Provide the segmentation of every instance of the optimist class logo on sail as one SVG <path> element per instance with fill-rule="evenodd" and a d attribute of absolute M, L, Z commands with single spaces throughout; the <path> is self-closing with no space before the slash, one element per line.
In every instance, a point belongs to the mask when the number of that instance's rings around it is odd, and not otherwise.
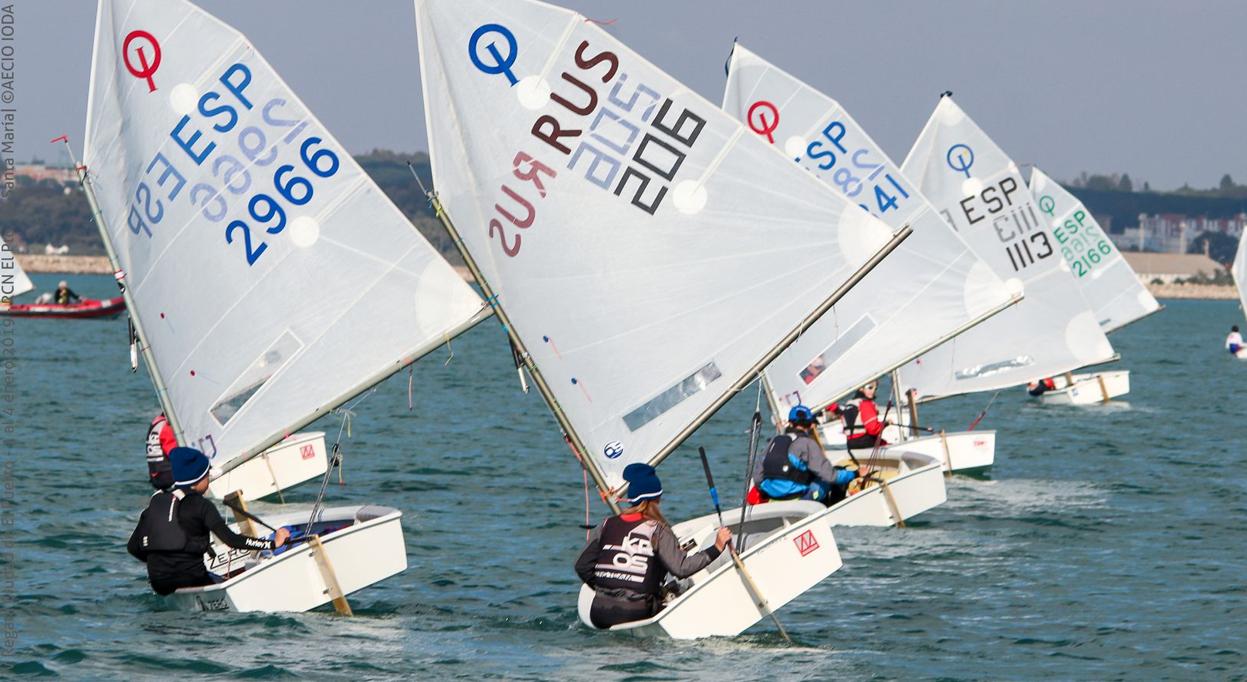
<path fill-rule="evenodd" d="M 270 245 L 265 235 L 280 235 L 291 223 L 299 227 L 293 238 L 296 245 L 307 246 L 315 241 L 320 229 L 311 216 L 290 216 L 296 212 L 313 213 L 303 207 L 312 201 L 318 187 L 337 173 L 341 165 L 338 153 L 326 145 L 322 134 L 310 134 L 307 112 L 288 112 L 294 106 L 285 98 L 283 85 L 252 81 L 269 75 L 268 69 L 255 70 L 243 60 L 226 65 L 216 77 L 212 88 L 201 95 L 191 83 L 176 84 L 166 98 L 154 79 L 167 56 L 156 36 L 142 29 L 129 31 L 122 43 L 122 65 L 128 74 L 148 86 L 147 98 L 139 100 L 140 118 L 165 118 L 171 108 L 178 117 L 167 135 L 175 144 L 168 156 L 158 148 L 148 162 L 132 195 L 125 223 L 134 236 L 155 237 L 154 231 L 169 219 L 169 211 L 180 208 L 191 214 L 174 221 L 177 226 L 200 217 L 212 223 L 225 223 L 222 235 L 226 246 L 250 267 L 258 262 Z M 260 102 L 256 93 L 275 90 L 278 94 Z M 253 236 L 252 227 L 263 230 L 259 237 Z"/>
<path fill-rule="evenodd" d="M 867 141 L 846 141 L 852 131 L 854 137 L 863 137 L 852 121 L 835 116 L 821 126 L 821 137 L 806 144 L 801 137 L 791 137 L 785 142 L 784 150 L 797 163 L 851 199 L 859 202 L 858 206 L 879 218 L 889 211 L 902 208 L 910 197 L 910 193 L 890 171 L 887 162 L 876 148 Z M 772 145 L 776 144 L 775 133 L 779 128 L 781 118 L 780 109 L 772 102 L 764 99 L 753 102 L 747 110 L 745 120 L 749 129 L 768 140 Z"/>
<path fill-rule="evenodd" d="M 513 92 L 524 107 L 535 110 L 545 109 L 551 101 L 559 107 L 537 116 L 529 129 L 536 147 L 516 150 L 512 163 L 514 180 L 498 186 L 502 195 L 488 224 L 489 237 L 497 239 L 504 254 L 515 258 L 523 247 L 524 232 L 536 224 L 538 202 L 547 197 L 549 191 L 542 180 L 557 178 L 557 166 L 581 175 L 583 179 L 652 216 L 660 209 L 681 167 L 702 132 L 707 120 L 686 108 L 679 111 L 671 98 L 663 98 L 656 88 L 630 80 L 615 52 L 595 49 L 587 39 L 579 42 L 572 53 L 573 68 L 560 73 L 558 87 L 549 87 L 541 76 L 518 77 L 513 70 L 523 46 L 510 29 L 500 23 L 481 24 L 470 36 L 467 46 L 468 59 L 476 70 L 491 77 L 503 76 L 497 83 Z"/>
<path fill-rule="evenodd" d="M 968 229 L 988 219 L 999 241 L 1003 244 L 1013 272 L 1020 272 L 1039 261 L 1052 256 L 1054 251 L 1047 234 L 1042 227 L 1029 192 L 1025 191 L 1015 172 L 1006 170 L 988 184 L 970 174 L 975 161 L 975 153 L 969 145 L 956 142 L 945 151 L 945 164 L 951 171 L 966 178 L 961 185 L 966 196 L 958 202 L 959 214 Z M 945 208 L 940 213 L 959 231 L 963 225 Z"/>

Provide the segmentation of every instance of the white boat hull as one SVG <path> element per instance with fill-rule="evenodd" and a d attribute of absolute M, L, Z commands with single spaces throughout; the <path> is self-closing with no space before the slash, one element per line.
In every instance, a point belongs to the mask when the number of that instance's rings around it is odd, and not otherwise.
<path fill-rule="evenodd" d="M 818 502 L 776 502 L 758 506 L 745 524 L 746 549 L 741 558 L 756 586 L 772 610 L 777 610 L 839 569 L 843 565 L 830 525 L 825 520 L 828 509 Z M 736 636 L 768 615 L 759 607 L 729 554 L 725 553 L 705 569 L 692 576 L 692 585 L 653 618 L 615 626 L 609 629 L 640 636 L 667 636 L 677 639 L 693 639 L 714 636 Z M 707 516 L 677 524 L 672 529 L 683 542 L 692 537 L 699 539 L 695 552 L 712 543 L 717 517 Z M 578 611 L 581 620 L 590 627 L 589 610 L 595 593 L 586 584 L 579 594 Z M 734 512 L 727 511 L 725 519 Z"/>
<path fill-rule="evenodd" d="M 220 575 L 233 574 L 226 582 L 210 586 L 181 589 L 166 597 L 173 606 L 190 611 L 226 610 L 230 611 L 295 612 L 306 611 L 331 602 L 329 587 L 314 557 L 311 544 L 299 543 L 277 556 L 254 558 L 245 550 L 229 550 L 214 542 L 217 556 L 206 561 L 210 570 Z M 405 543 L 401 526 L 401 512 L 392 508 L 376 506 L 326 508 L 318 517 L 318 523 L 350 522 L 350 526 L 321 535 L 324 551 L 344 596 L 406 570 L 407 565 Z M 307 524 L 309 511 L 265 514 L 265 521 L 275 527 Z"/>
<path fill-rule="evenodd" d="M 829 508 L 825 519 L 830 526 L 890 526 L 898 524 L 897 513 L 905 521 L 946 501 L 946 486 L 941 462 L 928 454 L 903 450 L 904 445 L 883 450 L 870 462 L 859 456 L 864 466 L 872 464 L 898 470 L 899 474 L 887 480 L 887 488 L 875 485 L 847 497 Z"/>
<path fill-rule="evenodd" d="M 1109 372 L 1074 374 L 1072 386 L 1065 376 L 1052 377 L 1057 387 L 1037 397 L 1038 401 L 1043 404 L 1068 405 L 1089 405 L 1107 402 L 1113 398 L 1130 393 L 1129 370 L 1121 370 Z"/>
<path fill-rule="evenodd" d="M 323 431 L 294 434 L 271 448 L 213 479 L 209 487 L 210 496 L 221 499 L 233 491 L 239 491 L 244 500 L 257 500 L 324 474 L 328 466 L 328 461 Z"/>
<path fill-rule="evenodd" d="M 889 444 L 883 448 L 883 452 L 898 451 L 920 453 L 934 457 L 942 463 L 944 470 L 953 472 L 982 469 L 993 465 L 997 433 L 993 430 L 970 431 L 945 433 L 942 438 L 938 433 L 902 441 L 900 427 L 889 423 L 882 435 Z M 843 433 L 838 424 L 828 424 L 821 427 L 820 438 L 826 448 L 833 450 L 845 448 Z M 862 453 L 855 451 L 855 455 L 862 459 Z"/>
<path fill-rule="evenodd" d="M 842 563 L 830 529 L 834 526 L 895 526 L 897 513 L 905 520 L 946 501 L 945 483 L 940 462 L 926 454 L 897 452 L 879 459 L 878 464 L 898 468 L 900 473 L 888 481 L 892 503 L 879 485 L 850 496 L 829 508 L 817 502 L 802 501 L 772 502 L 750 507 L 741 533 L 741 508 L 725 510 L 723 518 L 746 549 L 741 558 L 771 609 L 779 609 L 838 569 Z M 610 628 L 636 635 L 663 635 L 678 639 L 737 635 L 768 615 L 759 609 L 728 555 L 724 555 L 692 578 L 693 586 L 652 618 Z M 694 552 L 713 544 L 720 517 L 713 514 L 678 523 L 672 529 L 682 544 L 695 540 Z M 588 586 L 582 586 L 578 601 L 580 621 L 593 628 L 589 615 L 594 593 Z"/>
<path fill-rule="evenodd" d="M 894 450 L 921 453 L 935 458 L 941 463 L 943 470 L 953 472 L 983 469 L 993 466 L 996 440 L 996 430 L 982 430 L 937 434 L 913 439 L 885 447 L 883 452 L 890 453 Z"/>

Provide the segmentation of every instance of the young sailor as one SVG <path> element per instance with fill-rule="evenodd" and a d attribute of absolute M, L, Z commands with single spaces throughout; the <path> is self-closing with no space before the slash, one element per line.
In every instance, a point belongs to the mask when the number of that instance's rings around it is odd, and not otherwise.
<path fill-rule="evenodd" d="M 1239 350 L 1243 348 L 1244 344 L 1238 325 L 1234 325 L 1225 340 L 1225 347 L 1230 354 L 1237 356 Z"/>
<path fill-rule="evenodd" d="M 608 518 L 593 530 L 586 546 L 575 563 L 575 570 L 583 582 L 595 590 L 589 617 L 594 626 L 603 629 L 622 623 L 650 618 L 662 608 L 661 589 L 663 580 L 668 573 L 678 578 L 685 578 L 706 567 L 719 556 L 732 537 L 728 528 L 718 528 L 714 546 L 690 556 L 685 553 L 659 509 L 662 488 L 653 466 L 635 462 L 625 468 L 623 476 L 628 483 L 627 500 L 632 506 L 624 513 Z"/>
<path fill-rule="evenodd" d="M 169 454 L 174 482 L 173 490 L 159 490 L 153 494 L 127 545 L 130 554 L 147 564 L 150 585 L 157 594 L 166 595 L 180 588 L 207 585 L 222 581 L 220 577 L 208 572 L 204 562 L 204 555 L 210 547 L 209 532 L 234 549 L 271 550 L 282 546 L 290 535 L 285 528 L 279 529 L 272 540 L 254 538 L 238 534 L 230 530 L 213 503 L 202 495 L 208 489 L 210 462 L 201 451 L 185 447 L 176 447 Z"/>
<path fill-rule="evenodd" d="M 846 447 L 851 450 L 872 449 L 877 445 L 887 445 L 881 437 L 885 424 L 880 418 L 878 408 L 874 400 L 878 386 L 877 382 L 872 381 L 858 389 L 852 398 L 839 406 L 846 439 Z"/>
<path fill-rule="evenodd" d="M 168 455 L 177 445 L 175 436 L 165 414 L 161 412 L 151 422 L 146 439 L 146 458 L 149 474 L 149 479 L 153 487 L 158 490 L 169 488 L 173 483 L 173 477 Z"/>
<path fill-rule="evenodd" d="M 784 433 L 773 438 L 769 443 L 765 454 L 755 466 L 753 477 L 756 487 L 751 489 L 746 501 L 751 505 L 771 500 L 805 499 L 819 501 L 829 506 L 845 498 L 848 484 L 858 475 L 854 472 L 831 464 L 822 448 L 812 435 L 816 423 L 812 411 L 802 404 L 790 409 L 788 423 Z"/>
<path fill-rule="evenodd" d="M 58 283 L 58 287 L 55 293 L 55 303 L 65 305 L 79 303 L 81 299 L 68 285 L 66 281 L 63 280 Z"/>
<path fill-rule="evenodd" d="M 1038 381 L 1029 382 L 1027 386 L 1029 395 L 1033 397 L 1038 397 L 1049 391 L 1056 389 L 1055 379 L 1050 378 L 1044 378 Z"/>

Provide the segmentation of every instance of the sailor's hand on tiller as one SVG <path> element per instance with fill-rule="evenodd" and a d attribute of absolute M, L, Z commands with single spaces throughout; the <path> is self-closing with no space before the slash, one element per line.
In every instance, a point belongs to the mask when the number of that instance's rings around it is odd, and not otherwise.
<path fill-rule="evenodd" d="M 718 529 L 716 536 L 715 546 L 720 552 L 724 549 L 730 541 L 732 537 L 731 531 L 727 527 L 722 527 Z"/>
<path fill-rule="evenodd" d="M 274 537 L 274 547 L 277 548 L 281 547 L 287 541 L 290 536 L 290 531 L 283 527 L 277 530 Z"/>

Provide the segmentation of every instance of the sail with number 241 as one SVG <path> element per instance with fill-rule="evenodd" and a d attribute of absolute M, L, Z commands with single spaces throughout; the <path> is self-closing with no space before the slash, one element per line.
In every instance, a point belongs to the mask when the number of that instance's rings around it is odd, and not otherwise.
<path fill-rule="evenodd" d="M 790 156 L 796 163 L 894 228 L 911 225 L 913 234 L 767 369 L 768 386 L 780 420 L 798 402 L 819 408 L 991 316 L 1017 300 L 1004 281 L 969 247 L 842 105 L 736 43 L 730 61 L 723 108 L 748 125 L 752 131 Z"/>

